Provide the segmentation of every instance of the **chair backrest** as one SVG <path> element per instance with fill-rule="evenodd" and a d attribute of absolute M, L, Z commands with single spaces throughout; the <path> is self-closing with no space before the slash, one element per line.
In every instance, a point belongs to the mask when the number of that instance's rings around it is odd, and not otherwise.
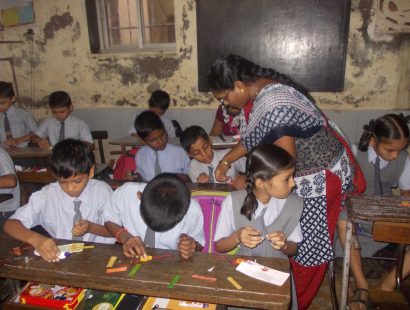
<path fill-rule="evenodd" d="M 180 125 L 177 120 L 172 120 L 172 123 L 174 127 L 175 131 L 175 133 L 176 137 L 180 137 L 183 131 L 181 126 Z"/>
<path fill-rule="evenodd" d="M 204 221 L 205 247 L 203 247 L 202 252 L 212 253 L 216 252 L 213 240 L 216 228 L 217 222 L 221 209 L 221 205 L 226 196 L 229 192 L 209 191 L 192 191 L 192 197 L 196 199 L 199 203 L 201 207 L 203 215 Z"/>
<path fill-rule="evenodd" d="M 91 131 L 92 138 L 95 140 L 97 140 L 99 153 L 100 157 L 101 163 L 105 163 L 105 157 L 104 153 L 103 142 L 102 141 L 108 138 L 108 132 L 105 130 L 101 130 L 97 131 Z"/>

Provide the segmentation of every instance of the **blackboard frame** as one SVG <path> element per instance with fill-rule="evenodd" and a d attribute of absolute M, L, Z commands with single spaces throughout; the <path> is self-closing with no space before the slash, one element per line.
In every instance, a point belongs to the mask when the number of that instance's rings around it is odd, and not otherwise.
<path fill-rule="evenodd" d="M 310 91 L 321 92 L 335 92 L 343 90 L 349 26 L 351 1 L 347 0 L 197 0 L 198 82 L 198 91 L 208 91 L 207 84 L 207 75 L 211 64 L 217 57 L 231 53 L 243 56 L 263 66 L 272 68 L 288 76 L 305 87 Z"/>

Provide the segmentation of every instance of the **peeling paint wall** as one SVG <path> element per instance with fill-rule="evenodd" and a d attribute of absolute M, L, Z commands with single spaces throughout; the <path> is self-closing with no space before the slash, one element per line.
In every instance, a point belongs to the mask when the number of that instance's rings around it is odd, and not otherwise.
<path fill-rule="evenodd" d="M 196 5 L 194 0 L 175 0 L 175 10 L 177 46 L 175 52 L 125 53 L 95 55 L 90 53 L 84 1 L 76 0 L 59 0 L 49 1 L 33 0 L 36 23 L 31 25 L 8 28 L 0 33 L 0 40 L 16 40 L 24 43 L 0 45 L 0 57 L 14 57 L 19 88 L 22 104 L 38 118 L 46 116 L 48 112 L 46 101 L 47 95 L 54 90 L 61 89 L 68 91 L 72 97 L 75 107 L 99 108 L 126 107 L 145 107 L 150 91 L 161 88 L 168 91 L 173 99 L 173 106 L 188 108 L 215 108 L 218 104 L 209 94 L 197 92 Z M 375 16 L 379 7 L 379 0 L 352 0 L 350 29 L 345 79 L 345 91 L 337 93 L 312 93 L 319 105 L 326 109 L 403 109 L 410 108 L 410 52 L 409 35 L 375 35 Z M 6 63 L 0 63 L 0 79 L 11 80 L 10 71 Z M 26 34 L 29 28 L 34 29 L 34 35 Z"/>

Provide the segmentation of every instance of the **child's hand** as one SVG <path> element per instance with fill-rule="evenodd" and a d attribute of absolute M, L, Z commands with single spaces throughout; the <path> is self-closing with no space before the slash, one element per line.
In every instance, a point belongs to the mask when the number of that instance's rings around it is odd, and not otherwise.
<path fill-rule="evenodd" d="M 285 250 L 287 247 L 287 236 L 281 231 L 277 231 L 279 232 L 275 232 L 266 235 L 267 240 L 269 240 L 270 241 L 273 248 L 277 250 Z"/>
<path fill-rule="evenodd" d="M 51 145 L 49 143 L 48 139 L 42 138 L 44 139 L 40 139 L 38 142 L 39 147 L 45 149 L 49 149 Z"/>
<path fill-rule="evenodd" d="M 191 237 L 185 234 L 181 234 L 179 238 L 178 247 L 178 249 L 182 258 L 187 259 L 188 259 L 193 256 L 194 252 L 195 252 L 196 244 L 195 240 Z"/>
<path fill-rule="evenodd" d="M 230 166 L 220 162 L 214 172 L 215 175 L 215 179 L 220 182 L 227 182 L 229 178 L 230 177 L 226 176 L 227 173 L 230 167 Z"/>
<path fill-rule="evenodd" d="M 246 247 L 253 248 L 260 244 L 265 239 L 261 236 L 261 232 L 249 226 L 241 228 L 237 232 L 238 239 L 237 241 L 242 244 L 246 246 Z"/>
<path fill-rule="evenodd" d="M 147 256 L 145 246 L 140 237 L 136 236 L 131 236 L 123 242 L 123 252 L 125 256 L 130 257 L 142 256 L 145 257 Z"/>
<path fill-rule="evenodd" d="M 197 183 L 207 183 L 209 180 L 209 176 L 205 173 L 201 173 L 197 178 Z"/>
<path fill-rule="evenodd" d="M 31 243 L 34 248 L 38 251 L 40 255 L 45 261 L 50 262 L 58 262 L 59 260 L 58 256 L 60 252 L 57 246 L 52 238 L 48 238 L 41 235 L 37 235 Z"/>
<path fill-rule="evenodd" d="M 90 224 L 89 221 L 85 220 L 81 220 L 77 222 L 76 222 L 73 227 L 72 232 L 73 235 L 76 236 L 82 236 L 88 232 Z"/>
<path fill-rule="evenodd" d="M 18 146 L 19 142 L 20 143 L 19 139 L 13 138 L 11 139 L 7 139 L 9 140 L 4 141 L 4 145 L 8 147 L 14 147 Z"/>

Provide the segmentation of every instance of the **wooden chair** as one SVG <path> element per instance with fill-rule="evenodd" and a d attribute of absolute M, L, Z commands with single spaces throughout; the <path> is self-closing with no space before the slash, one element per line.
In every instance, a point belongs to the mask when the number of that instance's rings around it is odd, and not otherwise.
<path fill-rule="evenodd" d="M 97 140 L 99 153 L 100 157 L 101 163 L 106 163 L 105 158 L 103 144 L 103 140 L 106 140 L 108 137 L 108 132 L 105 130 L 101 130 L 97 131 L 91 131 L 92 137 L 95 140 Z"/>

